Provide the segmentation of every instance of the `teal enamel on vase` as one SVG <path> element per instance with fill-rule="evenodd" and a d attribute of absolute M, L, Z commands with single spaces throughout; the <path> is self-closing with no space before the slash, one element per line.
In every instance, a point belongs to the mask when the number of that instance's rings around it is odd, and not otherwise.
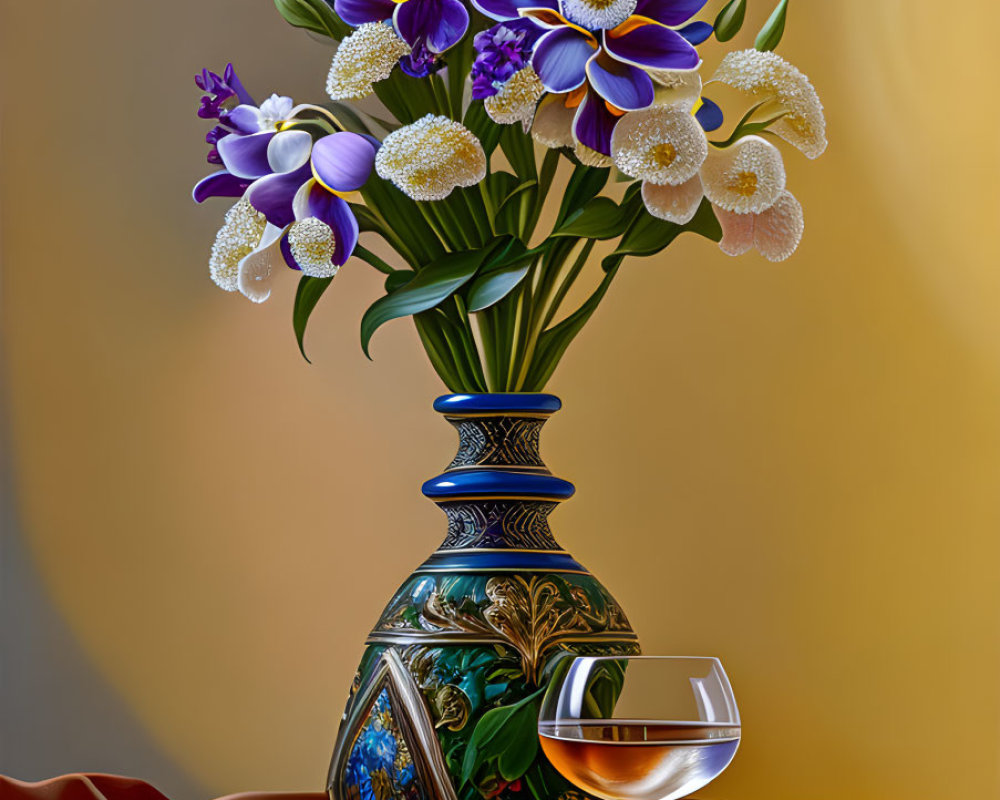
<path fill-rule="evenodd" d="M 573 485 L 551 474 L 539 455 L 539 434 L 544 422 L 562 406 L 557 396 L 543 394 L 484 394 L 441 396 L 433 406 L 458 430 L 459 452 L 444 473 L 424 483 L 423 492 L 447 514 L 448 532 L 442 544 L 401 586 L 374 626 L 349 696 L 330 767 L 328 785 L 333 800 L 553 800 L 583 796 L 547 763 L 538 745 L 537 712 L 548 674 L 561 654 L 619 655 L 639 653 L 638 641 L 622 609 L 600 582 L 555 542 L 548 523 L 550 511 L 573 495 Z"/>

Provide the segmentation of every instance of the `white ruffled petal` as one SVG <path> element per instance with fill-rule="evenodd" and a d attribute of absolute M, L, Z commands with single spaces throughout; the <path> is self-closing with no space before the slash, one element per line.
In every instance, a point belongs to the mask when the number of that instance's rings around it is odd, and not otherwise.
<path fill-rule="evenodd" d="M 236 291 L 238 287 L 238 274 L 240 261 L 258 246 L 266 226 L 265 216 L 254 209 L 245 195 L 226 213 L 224 222 L 217 235 L 210 254 L 209 265 L 211 278 L 219 287 L 227 291 Z"/>
<path fill-rule="evenodd" d="M 681 225 L 687 224 L 696 214 L 704 195 L 703 187 L 699 176 L 696 175 L 684 183 L 676 186 L 667 184 L 659 185 L 646 181 L 642 183 L 641 195 L 647 210 L 655 217 Z"/>
<path fill-rule="evenodd" d="M 565 103 L 565 95 L 559 95 L 549 94 L 544 97 L 537 106 L 531 131 L 534 139 L 541 144 L 549 148 L 574 147 L 575 143 L 572 131 L 572 127 L 576 109 L 567 107 Z"/>
<path fill-rule="evenodd" d="M 756 217 L 754 225 L 754 243 L 757 249 L 764 257 L 773 262 L 783 261 L 795 252 L 801 240 L 804 229 L 804 217 L 801 205 L 790 192 L 785 191 L 773 206 Z"/>
<path fill-rule="evenodd" d="M 611 141 L 611 153 L 617 167 L 624 173 L 636 178 L 658 184 L 679 185 L 689 180 L 698 172 L 708 153 L 708 144 L 703 129 L 688 111 L 679 106 L 652 106 L 645 109 L 626 113 L 615 126 Z"/>
<path fill-rule="evenodd" d="M 443 116 L 429 114 L 415 122 L 401 127 L 388 135 L 376 155 L 375 168 L 379 176 L 392 182 L 410 198 L 422 201 L 445 199 L 455 188 L 473 186 L 485 177 L 487 166 L 485 153 L 478 138 L 460 123 Z"/>
<path fill-rule="evenodd" d="M 721 250 L 729 256 L 739 256 L 749 251 L 754 245 L 755 214 L 736 214 L 716 206 L 714 210 L 723 232 L 723 236 L 719 244 Z"/>
<path fill-rule="evenodd" d="M 741 214 L 760 213 L 775 203 L 785 188 L 786 176 L 780 150 L 760 136 L 746 136 L 728 148 L 720 149 L 712 148 L 701 170 L 701 175 L 706 195 L 712 203 L 726 210 Z"/>
<path fill-rule="evenodd" d="M 801 150 L 808 158 L 816 158 L 824 152 L 827 146 L 825 116 L 818 94 L 807 77 L 794 66 L 773 52 L 762 52 L 751 49 L 727 54 L 712 79 L 753 95 L 759 99 L 773 99 L 790 112 L 771 126 L 771 131 Z"/>
<path fill-rule="evenodd" d="M 280 239 L 286 229 L 267 223 L 258 246 L 241 260 L 238 267 L 238 287 L 241 293 L 253 302 L 262 303 L 270 297 L 274 273 L 283 262 L 280 250 Z"/>

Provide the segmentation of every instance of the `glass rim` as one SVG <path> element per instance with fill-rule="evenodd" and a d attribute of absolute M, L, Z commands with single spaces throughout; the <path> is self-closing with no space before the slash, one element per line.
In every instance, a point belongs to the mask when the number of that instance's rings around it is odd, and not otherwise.
<path fill-rule="evenodd" d="M 724 668 L 720 659 L 714 656 L 682 656 L 660 655 L 651 655 L 643 654 L 641 655 L 625 655 L 621 656 L 613 655 L 590 656 L 582 655 L 574 655 L 573 660 L 578 661 L 588 660 L 589 661 L 619 661 L 624 660 L 637 661 L 641 660 L 678 661 L 710 661 Z"/>

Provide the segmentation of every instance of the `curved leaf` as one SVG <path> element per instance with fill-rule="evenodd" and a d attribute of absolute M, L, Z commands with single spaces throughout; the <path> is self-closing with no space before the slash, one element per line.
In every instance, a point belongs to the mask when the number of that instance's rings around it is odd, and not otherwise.
<path fill-rule="evenodd" d="M 552 237 L 571 236 L 595 239 L 607 239 L 616 237 L 622 234 L 633 218 L 626 207 L 621 207 L 608 197 L 599 196 L 592 199 L 580 210 L 570 215 L 562 225 L 552 233 Z"/>
<path fill-rule="evenodd" d="M 599 193 L 606 183 L 610 175 L 610 168 L 594 168 L 581 165 L 576 167 L 567 184 L 557 220 L 556 227 L 560 226 L 572 213 L 581 208 Z"/>
<path fill-rule="evenodd" d="M 309 317 L 322 295 L 333 280 L 334 277 L 320 278 L 303 275 L 298 284 L 293 307 L 293 327 L 300 351 L 307 362 L 311 363 L 304 349 L 304 336 Z"/>
<path fill-rule="evenodd" d="M 534 702 L 521 706 L 512 717 L 504 730 L 504 748 L 499 755 L 498 770 L 502 778 L 507 781 L 513 781 L 521 777 L 533 763 L 539 749 L 538 726 L 538 704 Z"/>
<path fill-rule="evenodd" d="M 444 255 L 420 271 L 409 283 L 375 302 L 366 312 L 361 322 L 361 342 L 364 353 L 370 358 L 369 345 L 371 338 L 377 329 L 390 320 L 422 312 L 436 306 L 472 278 L 479 266 L 484 255 L 481 251 L 464 251 Z"/>
<path fill-rule="evenodd" d="M 609 272 L 618 267 L 627 255 L 646 256 L 654 254 L 665 248 L 680 234 L 686 232 L 694 232 L 718 243 L 722 237 L 722 230 L 708 200 L 704 199 L 692 220 L 683 226 L 655 218 L 648 214 L 641 215 L 625 234 L 615 250 L 602 260 L 602 267 Z"/>
<path fill-rule="evenodd" d="M 714 24 L 716 39 L 721 42 L 729 41 L 737 35 L 741 29 L 744 22 L 746 10 L 746 0 L 730 0 L 721 10 L 717 16 Z"/>
<path fill-rule="evenodd" d="M 468 293 L 467 304 L 469 312 L 477 312 L 489 307 L 503 299 L 522 281 L 529 271 L 534 257 L 530 256 L 519 262 L 479 275 L 471 285 Z"/>
<path fill-rule="evenodd" d="M 755 41 L 755 48 L 759 51 L 773 51 L 779 44 L 783 35 L 785 26 L 788 0 L 780 0 L 778 4 L 759 33 Z"/>
<path fill-rule="evenodd" d="M 410 282 L 414 278 L 417 273 L 410 270 L 397 270 L 387 275 L 384 283 L 384 287 L 387 293 L 391 293 L 401 288 Z"/>
<path fill-rule="evenodd" d="M 730 135 L 726 140 L 709 142 L 714 146 L 720 148 L 727 148 L 745 136 L 759 133 L 765 130 L 776 121 L 789 113 L 787 109 L 765 120 L 754 122 L 750 121 L 750 117 L 770 101 L 764 101 L 751 107 L 739 121 Z"/>
<path fill-rule="evenodd" d="M 351 28 L 339 18 L 329 4 L 322 0 L 274 0 L 275 7 L 285 20 L 291 25 L 318 33 L 339 41 L 351 33 Z"/>

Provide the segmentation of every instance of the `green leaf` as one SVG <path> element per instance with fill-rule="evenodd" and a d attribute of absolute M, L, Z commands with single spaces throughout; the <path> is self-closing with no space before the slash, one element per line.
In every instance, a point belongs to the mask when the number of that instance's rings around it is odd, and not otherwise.
<path fill-rule="evenodd" d="M 719 148 L 727 148 L 743 137 L 756 134 L 762 132 L 775 122 L 788 114 L 787 109 L 771 117 L 761 121 L 751 122 L 750 117 L 770 101 L 765 101 L 755 105 L 741 118 L 728 138 L 722 141 L 711 141 L 712 145 Z"/>
<path fill-rule="evenodd" d="M 520 710 L 529 705 L 534 709 L 534 702 L 544 690 L 540 689 L 512 704 L 495 708 L 484 713 L 477 723 L 469 740 L 462 766 L 461 784 L 467 783 L 478 767 L 489 759 L 500 755 L 508 742 L 506 736 L 513 719 L 514 725 L 518 724 L 516 717 Z M 537 730 L 533 730 L 533 737 L 537 740 Z M 535 725 L 537 725 L 537 711 L 535 711 Z M 492 748 L 488 746 L 495 742 L 496 746 Z M 505 735 L 501 737 L 502 731 Z"/>
<path fill-rule="evenodd" d="M 324 0 L 274 0 L 275 6 L 279 12 L 288 23 L 296 27 L 303 28 L 339 41 L 351 33 L 351 28 L 344 23 Z"/>
<path fill-rule="evenodd" d="M 333 277 L 321 278 L 306 276 L 302 276 L 297 287 L 293 308 L 293 327 L 300 351 L 307 362 L 311 363 L 304 350 L 304 336 L 309 317 L 322 295 L 333 280 Z"/>
<path fill-rule="evenodd" d="M 655 218 L 647 213 L 640 216 L 624 235 L 615 250 L 601 262 L 606 272 L 617 268 L 627 255 L 646 256 L 654 254 L 665 248 L 680 234 L 686 232 L 694 232 L 718 243 L 722 237 L 722 231 L 708 200 L 704 199 L 692 220 L 683 226 Z"/>
<path fill-rule="evenodd" d="M 391 293 L 401 288 L 410 282 L 416 276 L 416 272 L 409 270 L 397 270 L 387 275 L 384 284 L 385 292 Z"/>
<path fill-rule="evenodd" d="M 554 371 L 566 349 L 590 318 L 605 295 L 618 270 L 620 259 L 619 263 L 612 265 L 595 291 L 579 309 L 554 327 L 543 332 L 539 338 L 534 358 L 522 391 L 529 392 L 540 391 Z"/>
<path fill-rule="evenodd" d="M 356 245 L 352 255 L 364 261 L 384 273 L 390 276 L 397 272 L 394 268 L 374 253 L 368 250 L 360 245 Z"/>
<path fill-rule="evenodd" d="M 714 25 L 716 39 L 721 42 L 729 41 L 737 35 L 741 29 L 744 22 L 746 9 L 746 0 L 730 0 L 721 10 L 717 16 Z"/>
<path fill-rule="evenodd" d="M 472 278 L 479 266 L 484 255 L 480 250 L 445 254 L 424 268 L 406 285 L 377 301 L 366 311 L 361 323 L 361 342 L 364 353 L 370 358 L 369 343 L 376 330 L 390 320 L 422 312 L 436 306 Z"/>
<path fill-rule="evenodd" d="M 500 301 L 512 291 L 526 276 L 535 257 L 532 253 L 511 263 L 478 275 L 471 285 L 467 297 L 468 311 L 474 312 L 480 311 Z"/>
<path fill-rule="evenodd" d="M 561 226 L 552 233 L 552 237 L 571 236 L 604 240 L 622 235 L 634 215 L 626 208 L 621 207 L 608 197 L 599 196 L 592 199 L 581 209 L 571 214 Z"/>
<path fill-rule="evenodd" d="M 499 756 L 498 770 L 502 778 L 507 781 L 513 781 L 521 777 L 533 763 L 539 749 L 538 726 L 538 707 L 536 701 L 521 707 L 511 718 L 504 730 L 504 747 Z"/>
<path fill-rule="evenodd" d="M 488 161 L 498 145 L 503 131 L 503 126 L 493 122 L 486 113 L 483 101 L 479 100 L 471 102 L 466 112 L 463 121 L 464 126 L 470 130 L 479 140 L 485 152 Z"/>
<path fill-rule="evenodd" d="M 785 26 L 788 0 L 780 0 L 778 4 L 757 36 L 755 42 L 755 49 L 759 51 L 772 51 L 776 49 L 783 35 Z"/>
<path fill-rule="evenodd" d="M 606 183 L 610 174 L 610 168 L 594 168 L 581 165 L 576 167 L 568 182 L 556 223 L 557 228 L 574 212 L 581 208 L 599 193 Z"/>
<path fill-rule="evenodd" d="M 499 204 L 498 209 L 498 213 L 502 212 L 505 206 L 516 196 L 525 190 L 537 185 L 538 181 L 535 179 L 529 179 L 519 184 L 507 193 L 507 194 Z"/>
<path fill-rule="evenodd" d="M 496 125 L 502 129 L 500 139 L 500 144 L 504 154 L 507 158 L 518 177 L 523 180 L 537 178 L 533 139 L 530 134 L 525 133 L 520 125 Z"/>

